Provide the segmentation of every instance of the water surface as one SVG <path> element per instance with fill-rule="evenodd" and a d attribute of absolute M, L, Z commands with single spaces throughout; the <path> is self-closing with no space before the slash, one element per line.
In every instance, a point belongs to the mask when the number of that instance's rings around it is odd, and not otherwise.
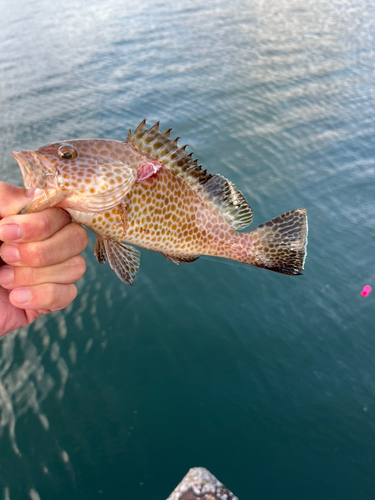
<path fill-rule="evenodd" d="M 99 266 L 92 255 L 94 236 L 86 252 L 87 272 L 79 284 L 79 296 L 70 308 L 38 320 L 33 326 L 6 336 L 0 343 L 0 496 L 7 500 L 122 498 L 132 500 L 164 500 L 191 466 L 205 466 L 242 499 L 366 500 L 375 497 L 375 375 L 374 292 L 364 299 L 359 293 L 367 283 L 375 288 L 374 148 L 375 7 L 367 0 L 311 0 L 140 2 L 66 0 L 65 4 L 43 0 L 10 2 L 0 1 L 0 179 L 21 185 L 21 174 L 10 152 L 71 138 L 90 137 L 125 140 L 128 128 L 134 129 L 144 117 L 174 131 L 210 172 L 228 176 L 246 196 L 255 213 L 253 227 L 289 210 L 305 207 L 309 210 L 310 236 L 304 277 L 290 277 L 219 259 L 203 257 L 193 264 L 176 266 L 158 254 L 142 250 L 141 268 L 133 288 L 123 285 L 107 266 Z"/>

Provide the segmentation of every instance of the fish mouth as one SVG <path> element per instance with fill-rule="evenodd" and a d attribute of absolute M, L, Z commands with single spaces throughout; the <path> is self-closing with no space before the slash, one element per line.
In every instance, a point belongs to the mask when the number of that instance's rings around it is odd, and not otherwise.
<path fill-rule="evenodd" d="M 21 171 L 24 185 L 26 189 L 32 189 L 39 188 L 44 189 L 46 186 L 46 174 L 52 171 L 52 167 L 46 158 L 34 151 L 24 151 L 16 152 L 16 151 L 11 154 L 16 159 Z"/>
<path fill-rule="evenodd" d="M 29 151 L 25 151 L 17 152 L 13 151 L 12 155 L 16 160 L 20 168 L 22 174 L 24 185 L 26 189 L 30 189 L 34 187 L 32 184 L 32 175 L 33 169 L 31 163 L 30 165 L 31 156 Z"/>

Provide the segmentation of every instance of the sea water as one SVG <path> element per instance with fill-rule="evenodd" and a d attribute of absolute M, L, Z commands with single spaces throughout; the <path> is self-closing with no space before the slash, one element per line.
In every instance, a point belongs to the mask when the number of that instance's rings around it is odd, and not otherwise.
<path fill-rule="evenodd" d="M 375 498 L 375 292 L 361 296 L 364 285 L 375 287 L 375 157 L 375 7 L 369 0 L 277 0 L 95 1 L 2 0 L 0 4 L 0 179 L 21 186 L 21 173 L 10 152 L 71 138 L 101 138 L 121 140 L 146 117 L 150 126 L 160 119 L 162 130 L 170 128 L 209 171 L 229 178 L 244 193 L 254 211 L 253 227 L 291 209 L 308 208 L 310 233 L 305 275 L 290 277 L 220 259 L 201 257 L 196 263 L 176 266 L 159 254 L 142 250 L 141 265 L 134 287 L 123 285 L 107 265 L 99 266 L 93 255 L 94 235 L 84 253 L 88 271 L 78 284 L 79 294 L 74 304 L 0 340 L 0 498 L 7 500 L 90 500 L 95 499 L 164 500 L 191 466 L 205 466 L 242 500 L 362 500 Z"/>

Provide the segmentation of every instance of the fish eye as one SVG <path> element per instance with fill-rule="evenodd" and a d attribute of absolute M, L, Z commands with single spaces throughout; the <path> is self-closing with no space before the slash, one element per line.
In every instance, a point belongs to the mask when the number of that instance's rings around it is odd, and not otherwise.
<path fill-rule="evenodd" d="M 57 152 L 60 158 L 67 159 L 73 159 L 77 157 L 78 153 L 75 147 L 69 144 L 64 144 L 59 147 Z"/>

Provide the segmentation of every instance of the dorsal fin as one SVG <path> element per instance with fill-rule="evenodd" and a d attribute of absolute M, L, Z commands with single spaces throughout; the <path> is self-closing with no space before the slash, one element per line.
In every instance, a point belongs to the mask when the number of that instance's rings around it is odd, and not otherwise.
<path fill-rule="evenodd" d="M 154 157 L 177 176 L 184 180 L 190 186 L 195 189 L 211 204 L 214 209 L 220 213 L 230 226 L 237 230 L 245 228 L 251 223 L 253 216 L 252 210 L 242 193 L 236 189 L 232 183 L 220 175 L 212 175 L 201 169 L 197 159 L 192 159 L 192 153 L 185 154 L 186 145 L 182 147 L 177 146 L 178 138 L 170 139 L 170 129 L 160 134 L 159 121 L 148 130 L 146 126 L 146 120 L 143 120 L 134 133 L 129 132 L 126 140 L 138 148 Z"/>

